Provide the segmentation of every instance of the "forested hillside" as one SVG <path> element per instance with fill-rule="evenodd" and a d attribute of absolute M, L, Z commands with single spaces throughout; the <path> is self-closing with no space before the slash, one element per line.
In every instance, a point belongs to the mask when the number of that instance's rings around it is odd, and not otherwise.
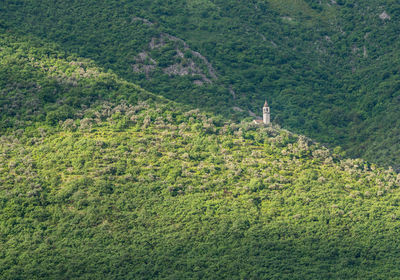
<path fill-rule="evenodd" d="M 331 152 L 322 145 L 278 127 L 263 127 L 246 122 L 236 123 L 218 115 L 194 110 L 151 93 L 89 59 L 64 50 L 63 46 L 31 36 L 18 36 L 7 30 L 0 37 L 1 134 L 0 145 L 0 279 L 7 279 L 339 279 L 394 279 L 399 273 L 399 225 L 400 177 L 391 169 L 386 170 L 359 159 L 353 160 L 344 158 L 340 149 Z M 205 79 L 214 79 L 206 61 L 198 57 L 205 64 Z"/>
<path fill-rule="evenodd" d="M 400 273 L 399 225 L 400 177 L 396 171 L 400 165 L 399 32 L 400 4 L 394 1 L 368 1 L 258 0 L 116 1 L 108 0 L 54 1 L 4 0 L 0 5 L 0 279 L 395 279 Z M 252 119 L 257 116 L 266 97 L 271 106 L 274 125 L 266 127 L 253 124 Z"/>
<path fill-rule="evenodd" d="M 399 2 L 386 0 L 362 2 L 351 0 L 330 1 L 298 0 L 211 1 L 207 0 L 167 1 L 115 1 L 111 0 L 99 1 L 90 0 L 78 1 L 15 1 L 5 0 L 0 8 L 0 25 L 12 34 L 30 34 L 44 41 L 57 44 L 66 52 L 92 59 L 95 63 L 148 90 L 192 107 L 219 113 L 238 122 L 252 112 L 258 114 L 263 100 L 267 98 L 271 106 L 275 123 L 318 140 L 331 147 L 340 146 L 351 156 L 362 156 L 373 162 L 399 168 L 400 151 L 399 136 L 399 52 Z"/>

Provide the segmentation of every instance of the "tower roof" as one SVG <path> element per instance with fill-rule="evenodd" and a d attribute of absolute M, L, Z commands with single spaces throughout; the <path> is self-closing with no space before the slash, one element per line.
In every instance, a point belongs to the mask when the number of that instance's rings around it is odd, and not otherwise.
<path fill-rule="evenodd" d="M 268 104 L 266 99 L 265 98 L 265 102 L 263 107 L 268 107 Z"/>

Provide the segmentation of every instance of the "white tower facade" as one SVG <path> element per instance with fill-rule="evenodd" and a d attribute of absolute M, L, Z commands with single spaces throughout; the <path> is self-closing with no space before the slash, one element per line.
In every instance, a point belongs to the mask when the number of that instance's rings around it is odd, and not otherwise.
<path fill-rule="evenodd" d="M 270 123 L 270 107 L 269 107 L 267 102 L 265 99 L 265 103 L 263 107 L 263 123 L 267 125 L 271 124 Z"/>

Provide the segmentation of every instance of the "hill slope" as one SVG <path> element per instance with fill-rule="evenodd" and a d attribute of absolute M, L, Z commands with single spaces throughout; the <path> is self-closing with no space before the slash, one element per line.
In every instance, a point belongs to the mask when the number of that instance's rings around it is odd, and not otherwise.
<path fill-rule="evenodd" d="M 39 1 L 6 1 L 0 11 L 1 25 L 11 32 L 32 34 L 44 40 L 60 44 L 65 50 L 93 60 L 106 69 L 111 69 L 129 81 L 137 83 L 146 89 L 158 93 L 182 103 L 223 114 L 237 120 L 246 116 L 249 111 L 257 113 L 266 96 L 272 107 L 275 121 L 285 127 L 318 140 L 333 147 L 340 145 L 352 156 L 362 156 L 372 161 L 389 166 L 399 167 L 399 119 L 398 60 L 400 49 L 397 38 L 399 22 L 399 5 L 392 1 L 369 1 L 363 4 L 353 0 L 339 1 L 277 1 L 273 0 L 241 1 L 146 1 Z"/>
<path fill-rule="evenodd" d="M 2 132 L 0 143 L 0 274 L 2 279 L 51 279 L 62 278 L 85 279 L 118 279 L 257 278 L 280 279 L 395 278 L 399 272 L 399 246 L 396 237 L 399 233 L 400 177 L 391 170 L 384 170 L 361 160 L 344 159 L 306 138 L 275 127 L 260 127 L 247 123 L 237 124 L 225 121 L 220 117 L 185 108 L 149 93 L 111 73 L 106 73 L 92 62 L 60 51 L 58 47 L 27 38 L 20 39 L 4 34 L 1 38 Z"/>

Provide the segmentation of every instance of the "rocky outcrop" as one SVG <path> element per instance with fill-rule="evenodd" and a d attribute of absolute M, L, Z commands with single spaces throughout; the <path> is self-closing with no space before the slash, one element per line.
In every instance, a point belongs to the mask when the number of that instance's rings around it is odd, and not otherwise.
<path fill-rule="evenodd" d="M 151 38 L 147 49 L 141 52 L 134 58 L 135 62 L 132 66 L 132 70 L 136 73 L 144 73 L 148 79 L 153 71 L 158 69 L 170 76 L 192 76 L 197 78 L 192 82 L 200 87 L 205 84 L 209 84 L 218 79 L 216 72 L 211 63 L 200 53 L 191 49 L 185 41 L 169 34 L 161 33 L 159 36 Z M 165 55 L 166 48 L 173 49 L 173 54 Z M 167 59 L 167 62 L 160 63 L 161 56 L 164 60 Z"/>

